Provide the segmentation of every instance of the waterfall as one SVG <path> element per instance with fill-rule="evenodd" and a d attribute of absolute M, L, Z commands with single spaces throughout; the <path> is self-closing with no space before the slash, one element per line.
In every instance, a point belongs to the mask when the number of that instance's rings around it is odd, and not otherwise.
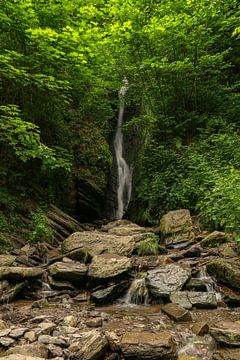
<path fill-rule="evenodd" d="M 134 279 L 126 295 L 123 300 L 123 303 L 127 305 L 134 304 L 138 304 L 136 305 L 142 304 L 146 305 L 148 304 L 149 296 L 148 290 L 146 284 L 146 274 L 144 273 L 139 273 L 136 278 L 137 279 Z"/>
<path fill-rule="evenodd" d="M 132 188 L 132 172 L 123 156 L 123 134 L 122 129 L 124 113 L 125 100 L 125 96 L 127 92 L 128 88 L 128 81 L 125 77 L 123 80 L 123 85 L 119 91 L 119 100 L 120 104 L 118 118 L 117 128 L 114 141 L 114 147 L 117 164 L 118 181 L 117 194 L 117 202 L 116 219 L 122 219 L 122 218 L 128 207 L 130 201 Z"/>

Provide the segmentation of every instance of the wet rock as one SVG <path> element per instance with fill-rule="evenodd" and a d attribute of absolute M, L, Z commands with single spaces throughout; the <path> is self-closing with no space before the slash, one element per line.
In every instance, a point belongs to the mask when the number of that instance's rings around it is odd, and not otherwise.
<path fill-rule="evenodd" d="M 184 308 L 179 305 L 172 303 L 171 303 L 164 305 L 162 308 L 162 312 L 169 316 L 172 319 L 178 322 L 185 321 L 192 321 L 192 318 L 190 312 Z"/>
<path fill-rule="evenodd" d="M 85 335 L 80 341 L 73 343 L 69 348 L 69 352 L 71 353 L 69 354 L 74 353 L 74 359 L 79 360 L 102 360 L 104 357 L 108 348 L 108 343 L 106 337 L 100 332 L 96 330 L 92 330 L 91 332 L 85 333 Z"/>
<path fill-rule="evenodd" d="M 9 337 L 0 337 L 0 345 L 4 347 L 9 347 L 14 344 L 15 340 Z"/>
<path fill-rule="evenodd" d="M 162 266 L 148 272 L 148 275 L 146 281 L 148 287 L 151 295 L 157 298 L 169 296 L 171 292 L 179 291 L 187 281 L 191 275 L 191 269 L 184 269 L 178 265 L 172 264 L 167 264 L 169 265 Z"/>
<path fill-rule="evenodd" d="M 117 254 L 121 256 L 130 256 L 134 250 L 135 244 L 139 239 L 139 235 L 127 236 L 122 236 L 112 235 L 107 233 L 94 231 L 88 231 L 84 232 L 78 232 L 71 235 L 62 243 L 62 249 L 63 253 L 68 253 L 68 256 L 71 257 L 71 252 L 76 251 L 74 254 L 74 258 L 77 260 L 83 260 L 88 254 L 91 258 L 96 255 L 99 255 L 105 252 Z"/>
<path fill-rule="evenodd" d="M 164 331 L 156 333 L 147 332 L 143 331 L 144 332 L 129 332 L 123 335 L 121 342 L 121 347 L 123 354 L 126 359 L 135 360 L 140 360 L 171 359 L 176 359 L 175 348 L 172 336 L 170 332 Z"/>
<path fill-rule="evenodd" d="M 166 214 L 161 218 L 160 223 L 160 231 L 165 234 L 169 234 L 174 233 L 185 231 L 190 231 L 192 228 L 192 221 L 189 210 L 184 209 L 180 209 L 182 210 L 171 211 Z"/>
<path fill-rule="evenodd" d="M 55 279 L 60 280 L 64 280 L 77 283 L 78 285 L 82 285 L 80 284 L 85 281 L 87 270 L 87 268 L 85 264 L 80 264 L 82 263 L 72 261 L 68 263 L 64 262 L 57 262 L 49 266 L 48 270 L 51 276 Z"/>
<path fill-rule="evenodd" d="M 240 347 L 240 323 L 238 322 L 226 321 L 222 321 L 215 324 L 215 326 L 210 328 L 210 333 L 214 338 L 217 342 L 221 343 L 228 346 L 235 346 Z"/>
<path fill-rule="evenodd" d="M 12 265 L 16 259 L 16 256 L 10 255 L 0 255 L 0 267 L 8 267 Z"/>
<path fill-rule="evenodd" d="M 89 327 L 102 327 L 103 323 L 102 318 L 97 317 L 97 318 L 90 319 L 86 321 L 86 325 Z"/>
<path fill-rule="evenodd" d="M 203 291 L 207 291 L 205 280 L 200 278 L 190 278 L 188 282 L 186 283 L 185 288 L 185 289 L 190 290 Z"/>
<path fill-rule="evenodd" d="M 50 276 L 48 277 L 49 281 L 49 285 L 50 284 L 52 289 L 59 290 L 75 290 L 75 287 L 68 281 L 58 280 L 54 279 Z"/>
<path fill-rule="evenodd" d="M 6 355 L 16 354 L 33 357 L 38 357 L 46 359 L 48 358 L 48 352 L 46 346 L 42 344 L 36 343 L 32 344 L 22 345 L 18 345 L 8 350 L 7 349 Z"/>
<path fill-rule="evenodd" d="M 25 281 L 14 285 L 10 285 L 2 291 L 0 299 L 0 303 L 3 304 L 9 303 L 15 299 L 24 289 L 27 286 L 27 282 Z"/>
<path fill-rule="evenodd" d="M 127 289 L 129 285 L 129 282 L 127 281 L 122 281 L 122 282 L 112 285 L 104 289 L 102 289 L 95 291 L 91 293 L 90 298 L 91 300 L 98 304 L 102 304 L 111 302 L 120 297 Z"/>
<path fill-rule="evenodd" d="M 131 261 L 129 258 L 115 254 L 101 254 L 103 255 L 94 256 L 91 263 L 89 267 L 88 275 L 91 280 L 94 281 L 100 282 L 116 278 L 118 278 L 122 275 L 124 275 L 130 271 L 131 267 Z"/>
<path fill-rule="evenodd" d="M 31 279 L 34 278 L 39 277 L 43 274 L 44 270 L 40 268 L 32 267 L 9 267 L 3 266 L 5 267 L 0 267 L 0 280 L 8 280 L 19 281 L 27 279 Z"/>
<path fill-rule="evenodd" d="M 192 330 L 195 334 L 201 336 L 207 334 L 209 331 L 209 327 L 207 323 L 205 322 L 198 322 L 193 325 Z"/>
<path fill-rule="evenodd" d="M 218 258 L 220 259 L 215 259 L 208 262 L 206 266 L 207 271 L 208 273 L 216 278 L 218 282 L 222 283 L 234 288 L 239 289 L 240 289 L 240 263 L 232 260 L 228 260 L 222 259 Z"/>
<path fill-rule="evenodd" d="M 217 300 L 216 293 L 214 292 L 206 292 L 184 291 L 177 291 L 179 292 L 175 292 L 170 295 L 170 300 L 174 303 L 176 303 L 187 309 L 191 309 L 191 307 L 204 308 L 216 308 L 217 306 Z"/>
<path fill-rule="evenodd" d="M 239 360 L 240 358 L 240 356 L 239 349 L 219 349 L 214 352 L 212 356 L 212 360 Z"/>
<path fill-rule="evenodd" d="M 227 241 L 227 237 L 225 233 L 223 232 L 215 231 L 205 237 L 200 243 L 201 246 L 204 247 L 216 247 L 223 243 Z"/>

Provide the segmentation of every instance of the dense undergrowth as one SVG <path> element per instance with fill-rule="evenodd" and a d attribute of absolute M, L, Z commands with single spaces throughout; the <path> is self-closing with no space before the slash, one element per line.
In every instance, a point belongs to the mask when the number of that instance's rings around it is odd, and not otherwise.
<path fill-rule="evenodd" d="M 12 238 L 20 237 L 23 241 L 35 241 L 43 237 L 50 239 L 44 215 L 39 208 L 47 209 L 49 203 L 53 203 L 81 218 L 81 214 L 78 210 L 79 192 L 83 203 L 90 203 L 92 209 L 99 209 L 98 216 L 104 215 L 104 204 L 112 158 L 109 144 L 115 130 L 118 104 L 117 92 L 125 75 L 130 83 L 126 107 L 132 115 L 126 120 L 125 131 L 131 130 L 131 136 L 136 138 L 138 156 L 129 156 L 138 159 L 134 171 L 134 191 L 129 216 L 141 223 L 156 223 L 165 211 L 183 207 L 189 208 L 193 214 L 199 214 L 205 226 L 239 232 L 240 186 L 239 168 L 240 164 L 239 116 L 240 112 L 240 42 L 239 35 L 240 13 L 238 1 L 225 2 L 218 0 L 211 2 L 204 0 L 149 1 L 141 0 L 127 2 L 107 0 L 52 0 L 48 2 L 33 0 L 0 0 L 0 219 L 1 246 L 6 249 Z"/>

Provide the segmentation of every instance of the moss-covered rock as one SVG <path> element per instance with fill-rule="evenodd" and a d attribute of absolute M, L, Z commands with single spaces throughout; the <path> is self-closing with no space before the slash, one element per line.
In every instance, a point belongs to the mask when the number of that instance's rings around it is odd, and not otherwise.
<path fill-rule="evenodd" d="M 240 289 L 240 261 L 237 262 L 232 260 L 227 260 L 218 258 L 213 260 L 209 261 L 206 266 L 206 269 L 208 273 L 216 278 L 219 283 L 225 284 L 230 287 L 237 288 L 235 289 Z"/>

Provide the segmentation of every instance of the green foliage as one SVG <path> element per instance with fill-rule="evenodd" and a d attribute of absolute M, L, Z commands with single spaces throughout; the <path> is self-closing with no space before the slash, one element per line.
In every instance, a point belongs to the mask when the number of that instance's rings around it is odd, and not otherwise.
<path fill-rule="evenodd" d="M 4 253 L 12 248 L 12 246 L 9 240 L 8 241 L 4 235 L 0 235 L 0 254 L 4 254 Z"/>
<path fill-rule="evenodd" d="M 240 170 L 233 167 L 228 168 L 222 168 L 220 173 L 215 174 L 215 182 L 213 186 L 210 190 L 206 191 L 203 197 L 199 201 L 197 205 L 197 209 L 199 210 L 203 223 L 213 229 L 216 228 L 221 228 L 229 232 L 235 231 L 236 233 L 240 232 Z"/>
<path fill-rule="evenodd" d="M 156 255 L 158 254 L 158 237 L 154 235 L 151 236 L 146 239 L 141 241 L 140 242 L 138 249 L 138 254 L 139 256 Z"/>
<path fill-rule="evenodd" d="M 51 243 L 53 239 L 53 232 L 49 225 L 48 224 L 47 217 L 43 210 L 39 209 L 38 211 L 32 213 L 32 230 L 29 236 L 29 241 L 33 243 L 44 241 Z"/>

